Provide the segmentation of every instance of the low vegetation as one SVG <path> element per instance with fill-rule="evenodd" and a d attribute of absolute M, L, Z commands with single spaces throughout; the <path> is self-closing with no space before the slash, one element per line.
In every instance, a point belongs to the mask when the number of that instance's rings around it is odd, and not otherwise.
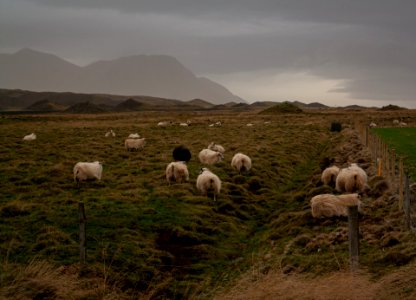
<path fill-rule="evenodd" d="M 0 173 L 2 196 L 0 200 L 0 297 L 11 297 L 18 294 L 24 299 L 53 295 L 57 297 L 66 291 L 73 298 L 95 299 L 99 297 L 122 298 L 212 298 L 218 289 L 231 284 L 240 275 L 255 269 L 258 274 L 267 274 L 277 269 L 286 274 L 305 273 L 317 276 L 348 268 L 347 224 L 345 218 L 315 219 L 311 216 L 309 201 L 314 195 L 334 190 L 319 183 L 322 161 L 332 158 L 341 166 L 351 159 L 361 159 L 363 163 L 372 164 L 367 157 L 360 157 L 365 151 L 353 134 L 351 115 L 314 113 L 261 115 L 253 113 L 190 113 L 136 112 L 90 115 L 48 114 L 38 115 L 8 115 L 0 118 Z M 403 230 L 401 215 L 390 193 L 377 199 L 369 197 L 363 199 L 366 206 L 362 215 L 361 265 L 375 276 L 381 276 L 390 270 L 411 262 L 416 255 L 416 246 L 413 233 Z M 223 182 L 221 193 L 216 202 L 199 194 L 194 184 L 201 166 L 196 154 L 213 141 L 224 146 L 226 152 L 224 161 L 209 167 Z M 193 156 L 188 164 L 190 183 L 168 185 L 164 174 L 167 164 L 172 161 L 172 149 L 181 144 L 188 146 Z M 103 162 L 102 181 L 82 182 L 78 188 L 73 179 L 72 168 L 77 161 L 97 161 Z M 85 202 L 87 221 L 87 267 L 79 266 L 78 238 L 78 201 Z M 253 168 L 239 175 L 230 165 L 231 158 L 237 151 L 251 156 Z M 124 138 L 135 132 L 147 139 L 144 149 L 134 152 L 125 151 Z M 329 131 L 333 121 L 341 122 L 346 129 L 340 132 Z M 37 140 L 23 143 L 22 136 L 32 132 L 37 133 Z M 172 121 L 174 125 L 164 128 L 156 126 L 159 121 Z M 183 127 L 174 124 L 191 120 L 191 126 Z M 56 273 L 67 279 L 67 284 L 61 284 Z M 103 136 L 111 128 L 117 137 Z M 208 127 L 219 120 L 223 126 Z M 27 282 L 36 282 L 29 290 Z"/>
<path fill-rule="evenodd" d="M 388 144 L 390 149 L 395 149 L 396 153 L 401 156 L 405 158 L 405 162 L 407 170 L 415 182 L 416 180 L 416 128 L 412 127 L 404 128 L 376 128 L 372 130 L 381 137 Z"/>

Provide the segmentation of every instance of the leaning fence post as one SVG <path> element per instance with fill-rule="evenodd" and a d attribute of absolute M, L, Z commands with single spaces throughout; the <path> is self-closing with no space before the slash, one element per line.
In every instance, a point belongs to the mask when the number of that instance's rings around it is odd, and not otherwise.
<path fill-rule="evenodd" d="M 357 270 L 359 266 L 359 235 L 358 212 L 358 206 L 349 206 L 348 208 L 348 212 L 349 234 L 348 232 L 349 240 L 349 244 L 350 264 L 350 270 L 353 272 Z"/>
<path fill-rule="evenodd" d="M 80 230 L 79 234 L 80 244 L 79 243 L 80 251 L 80 260 L 81 266 L 85 266 L 86 262 L 86 220 L 84 204 L 83 202 L 79 202 L 78 208 L 79 212 L 79 222 Z"/>

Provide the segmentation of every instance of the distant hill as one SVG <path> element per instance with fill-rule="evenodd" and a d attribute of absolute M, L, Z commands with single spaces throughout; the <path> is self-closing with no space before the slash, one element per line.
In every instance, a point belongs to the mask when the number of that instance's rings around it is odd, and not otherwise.
<path fill-rule="evenodd" d="M 379 110 L 384 111 L 392 111 L 401 110 L 405 110 L 408 108 L 405 108 L 394 105 L 389 104 L 389 105 L 381 107 Z"/>
<path fill-rule="evenodd" d="M 35 111 L 52 112 L 62 111 L 68 108 L 68 106 L 54 102 L 45 99 L 36 102 L 27 107 L 25 110 L 31 111 Z"/>
<path fill-rule="evenodd" d="M 208 109 L 213 107 L 214 105 L 211 103 L 207 101 L 200 99 L 192 99 L 192 100 L 185 102 L 190 105 L 199 107 Z"/>
<path fill-rule="evenodd" d="M 117 105 L 115 108 L 116 111 L 136 111 L 143 110 L 143 107 L 146 105 L 131 98 L 130 98 L 126 100 Z"/>
<path fill-rule="evenodd" d="M 101 107 L 100 106 L 90 102 L 81 102 L 83 103 L 78 103 L 73 105 L 67 109 L 66 108 L 65 112 L 70 113 L 84 113 L 88 114 L 93 113 L 100 113 L 108 111 L 105 108 Z"/>
<path fill-rule="evenodd" d="M 294 104 L 289 102 L 281 102 L 283 103 L 279 103 L 260 112 L 260 114 L 269 114 L 288 113 L 301 113 L 304 111 L 303 110 Z"/>
<path fill-rule="evenodd" d="M 137 55 L 106 61 L 98 61 L 84 67 L 80 67 L 64 60 L 55 55 L 44 53 L 30 49 L 23 49 L 13 54 L 0 54 L 0 87 L 10 89 L 25 89 L 35 91 L 73 92 L 82 93 L 132 95 L 146 95 L 155 97 L 184 100 L 199 98 L 204 99 L 214 104 L 219 104 L 232 101 L 241 102 L 246 102 L 232 93 L 224 87 L 206 78 L 197 77 L 189 70 L 173 57 L 164 55 Z"/>

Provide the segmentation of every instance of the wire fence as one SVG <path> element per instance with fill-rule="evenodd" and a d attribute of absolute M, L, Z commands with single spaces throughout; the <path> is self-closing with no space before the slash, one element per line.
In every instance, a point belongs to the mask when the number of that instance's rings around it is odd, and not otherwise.
<path fill-rule="evenodd" d="M 372 160 L 378 176 L 382 177 L 389 182 L 392 193 L 398 195 L 398 206 L 399 210 L 404 212 L 405 222 L 407 228 L 412 230 L 414 222 L 412 216 L 414 213 L 411 206 L 411 185 L 409 175 L 406 169 L 404 157 L 397 154 L 395 149 L 391 147 L 378 135 L 371 131 L 369 127 L 360 123 L 356 123 L 355 128 L 359 133 L 362 143 L 367 147 L 370 152 Z"/>

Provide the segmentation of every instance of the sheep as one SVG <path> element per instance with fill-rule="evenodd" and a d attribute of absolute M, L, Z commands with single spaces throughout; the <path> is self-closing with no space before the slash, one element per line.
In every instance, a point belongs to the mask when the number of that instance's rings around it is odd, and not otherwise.
<path fill-rule="evenodd" d="M 140 136 L 138 133 L 132 133 L 130 134 L 129 134 L 128 138 L 136 139 L 137 137 L 137 139 L 141 137 Z"/>
<path fill-rule="evenodd" d="M 172 153 L 173 159 L 176 161 L 182 161 L 189 162 L 192 156 L 191 153 L 189 149 L 183 145 L 181 145 L 176 147 L 175 147 Z"/>
<path fill-rule="evenodd" d="M 222 153 L 208 149 L 205 149 L 201 150 L 198 156 L 201 163 L 208 164 L 214 164 L 220 162 L 224 157 Z"/>
<path fill-rule="evenodd" d="M 117 135 L 115 133 L 111 128 L 110 131 L 106 132 L 105 137 L 110 137 L 110 136 L 114 137 Z"/>
<path fill-rule="evenodd" d="M 185 121 L 187 122 L 183 122 L 179 123 L 179 126 L 185 126 L 183 127 L 190 126 L 191 126 L 191 121 L 189 120 Z"/>
<path fill-rule="evenodd" d="M 216 197 L 220 194 L 221 186 L 221 181 L 218 176 L 213 173 L 208 169 L 206 168 L 202 168 L 200 173 L 198 177 L 197 176 L 196 186 L 197 188 L 203 195 L 208 196 L 208 194 L 212 192 L 214 201 L 216 201 Z"/>
<path fill-rule="evenodd" d="M 373 122 L 372 121 L 369 125 L 370 128 L 373 128 L 377 127 L 377 124 Z"/>
<path fill-rule="evenodd" d="M 336 190 L 340 192 L 344 192 L 350 193 L 358 191 L 359 192 L 363 192 L 367 187 L 367 175 L 364 170 L 354 163 L 349 166 L 351 167 L 341 169 L 336 179 Z"/>
<path fill-rule="evenodd" d="M 184 182 L 189 181 L 189 174 L 186 163 L 181 161 L 177 161 L 179 162 L 172 162 L 167 166 L 166 171 L 166 178 L 169 184 L 172 182 L 176 182 L 180 183 Z"/>
<path fill-rule="evenodd" d="M 231 166 L 235 169 L 240 173 L 244 171 L 246 171 L 250 170 L 252 165 L 250 157 L 246 155 L 241 153 L 238 153 L 234 155 L 231 162 Z"/>
<path fill-rule="evenodd" d="M 401 127 L 406 127 L 407 125 L 408 124 L 404 122 L 400 122 L 399 125 Z"/>
<path fill-rule="evenodd" d="M 35 133 L 31 133 L 31 134 L 24 136 L 23 139 L 25 141 L 29 141 L 36 140 L 37 137 Z"/>
<path fill-rule="evenodd" d="M 254 126 L 254 124 L 253 123 L 249 123 L 245 125 L 249 127 Z"/>
<path fill-rule="evenodd" d="M 80 162 L 76 163 L 73 169 L 74 179 L 74 180 L 77 184 L 81 181 L 90 180 L 101 180 L 102 172 L 102 168 L 103 170 L 102 164 L 98 161 L 94 161 L 96 162 Z"/>
<path fill-rule="evenodd" d="M 208 149 L 219 152 L 223 154 L 225 153 L 225 150 L 223 146 L 216 144 L 213 142 L 208 145 Z"/>
<path fill-rule="evenodd" d="M 166 121 L 162 121 L 158 123 L 157 126 L 162 127 L 166 127 L 170 125 L 172 123 L 167 121 Z"/>
<path fill-rule="evenodd" d="M 340 171 L 339 167 L 335 166 L 333 166 L 326 168 L 322 173 L 321 178 L 321 182 L 322 180 L 323 184 L 331 186 L 335 186 L 336 180 L 337 177 Z"/>
<path fill-rule="evenodd" d="M 125 141 L 125 148 L 129 151 L 135 151 L 139 150 L 139 149 L 144 147 L 145 143 L 145 138 L 137 139 L 127 138 Z"/>
<path fill-rule="evenodd" d="M 348 216 L 348 206 L 357 206 L 360 208 L 361 204 L 360 197 L 356 192 L 352 194 L 337 195 L 327 194 L 323 194 L 314 196 L 310 201 L 312 212 L 312 216 L 316 218 L 321 217 L 344 216 Z"/>
<path fill-rule="evenodd" d="M 396 119 L 394 120 L 393 121 L 393 125 L 399 125 L 400 121 Z"/>

